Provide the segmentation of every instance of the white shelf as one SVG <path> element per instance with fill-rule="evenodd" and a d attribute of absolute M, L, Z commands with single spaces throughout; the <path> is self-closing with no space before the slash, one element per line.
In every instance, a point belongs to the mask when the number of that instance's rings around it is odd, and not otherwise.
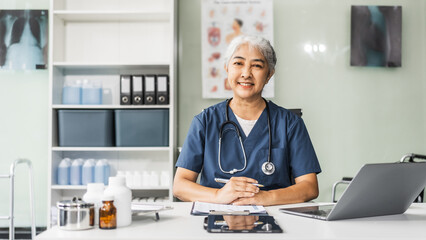
<path fill-rule="evenodd" d="M 51 189 L 58 190 L 86 190 L 87 188 L 87 186 L 81 185 L 52 185 Z M 132 190 L 169 190 L 169 187 L 167 186 L 158 186 L 154 187 L 149 186 L 145 187 L 129 188 Z"/>
<path fill-rule="evenodd" d="M 177 24 L 177 0 L 50 0 L 49 23 L 49 40 L 51 44 L 49 51 L 49 114 L 48 199 L 48 229 L 52 215 L 50 210 L 57 202 L 86 190 L 86 186 L 65 185 L 55 185 L 57 177 L 57 169 L 62 159 L 66 158 L 75 159 L 107 159 L 110 165 L 111 175 L 115 175 L 118 171 L 165 171 L 171 176 L 168 186 L 132 188 L 134 197 L 167 197 L 173 200 L 172 183 L 174 168 L 176 140 L 176 98 Z M 59 132 L 58 111 L 62 109 L 90 110 L 95 109 L 164 109 L 169 112 L 168 127 L 168 141 L 166 147 L 59 147 Z M 151 74 L 168 74 L 170 82 L 170 105 L 120 105 L 120 75 L 149 75 Z M 68 81 L 84 79 L 102 82 L 103 100 L 101 105 L 64 105 L 62 100 L 64 84 Z"/>
<path fill-rule="evenodd" d="M 169 109 L 171 105 L 68 105 L 59 104 L 55 105 L 51 105 L 53 109 Z"/>
<path fill-rule="evenodd" d="M 111 62 L 107 63 L 107 62 L 103 63 L 99 62 L 95 63 L 89 62 L 86 63 L 82 62 L 54 62 L 52 66 L 65 69 L 77 69 L 75 70 L 84 69 L 118 69 L 131 70 L 135 70 L 143 68 L 164 68 L 169 67 L 169 62 L 166 61 L 162 62 L 154 62 L 150 61 L 145 63 L 141 62 L 137 63 L 121 63 L 117 62 L 115 63 Z"/>
<path fill-rule="evenodd" d="M 52 151 L 57 152 L 70 152 L 85 151 L 102 152 L 100 151 L 107 152 L 112 152 L 127 151 L 131 151 L 136 152 L 134 151 L 149 152 L 167 151 L 171 150 L 170 147 L 52 147 Z"/>
<path fill-rule="evenodd" d="M 55 10 L 53 13 L 54 17 L 57 17 L 65 21 L 84 22 L 112 21 L 170 21 L 170 12 L 158 12 L 136 11 L 84 11 L 62 10 Z"/>

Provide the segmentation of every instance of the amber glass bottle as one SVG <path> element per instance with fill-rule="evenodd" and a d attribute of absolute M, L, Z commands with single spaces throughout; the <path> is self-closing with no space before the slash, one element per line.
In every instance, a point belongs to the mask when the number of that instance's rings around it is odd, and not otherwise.
<path fill-rule="evenodd" d="M 114 197 L 110 195 L 105 195 L 102 197 L 102 201 L 103 205 L 102 206 L 99 210 L 99 228 L 102 229 L 115 229 L 117 225 L 116 222 L 117 218 L 116 217 L 116 208 L 113 203 Z"/>

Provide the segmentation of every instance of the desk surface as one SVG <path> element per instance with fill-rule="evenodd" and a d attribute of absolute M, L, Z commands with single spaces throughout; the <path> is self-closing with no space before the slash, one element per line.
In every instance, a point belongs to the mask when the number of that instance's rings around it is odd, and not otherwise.
<path fill-rule="evenodd" d="M 334 221 L 324 221 L 286 214 L 279 212 L 279 208 L 284 206 L 275 206 L 266 208 L 269 214 L 275 217 L 275 218 L 285 233 L 265 234 L 208 233 L 203 228 L 203 222 L 204 216 L 194 216 L 190 215 L 190 210 L 193 203 L 170 203 L 175 209 L 167 211 L 160 212 L 160 219 L 157 223 L 153 219 L 155 215 L 138 216 L 134 218 L 132 224 L 129 226 L 112 230 L 101 230 L 97 228 L 89 230 L 79 231 L 65 231 L 54 227 L 40 234 L 35 238 L 40 240 L 67 239 L 71 240 L 88 239 L 97 239 L 101 240 L 110 239 L 120 239 L 124 240 L 143 239 L 153 239 L 157 240 L 174 239 L 178 240 L 209 239 L 289 239 L 422 239 L 426 239 L 426 203 L 414 203 L 404 214 L 387 216 Z M 313 205 L 307 203 L 297 205 Z"/>

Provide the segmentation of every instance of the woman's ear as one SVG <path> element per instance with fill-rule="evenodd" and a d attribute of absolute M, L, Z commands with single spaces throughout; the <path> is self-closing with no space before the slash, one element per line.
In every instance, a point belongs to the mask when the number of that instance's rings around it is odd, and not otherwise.
<path fill-rule="evenodd" d="M 224 64 L 224 68 L 226 72 L 227 74 L 228 72 L 227 64 Z"/>
<path fill-rule="evenodd" d="M 268 83 L 271 77 L 274 75 L 275 71 L 274 68 L 273 70 L 269 72 L 266 83 Z"/>

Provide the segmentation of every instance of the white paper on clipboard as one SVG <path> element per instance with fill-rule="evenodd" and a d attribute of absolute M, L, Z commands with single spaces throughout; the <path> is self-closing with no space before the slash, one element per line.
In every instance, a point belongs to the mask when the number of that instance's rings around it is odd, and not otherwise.
<path fill-rule="evenodd" d="M 216 212 L 231 213 L 236 212 L 234 213 L 243 212 L 249 212 L 249 214 L 262 214 L 266 213 L 266 209 L 263 206 L 259 205 L 245 205 L 237 206 L 239 205 L 222 204 L 218 204 L 202 202 L 194 202 L 191 214 L 196 215 L 201 215 L 208 214 L 213 211 Z"/>

